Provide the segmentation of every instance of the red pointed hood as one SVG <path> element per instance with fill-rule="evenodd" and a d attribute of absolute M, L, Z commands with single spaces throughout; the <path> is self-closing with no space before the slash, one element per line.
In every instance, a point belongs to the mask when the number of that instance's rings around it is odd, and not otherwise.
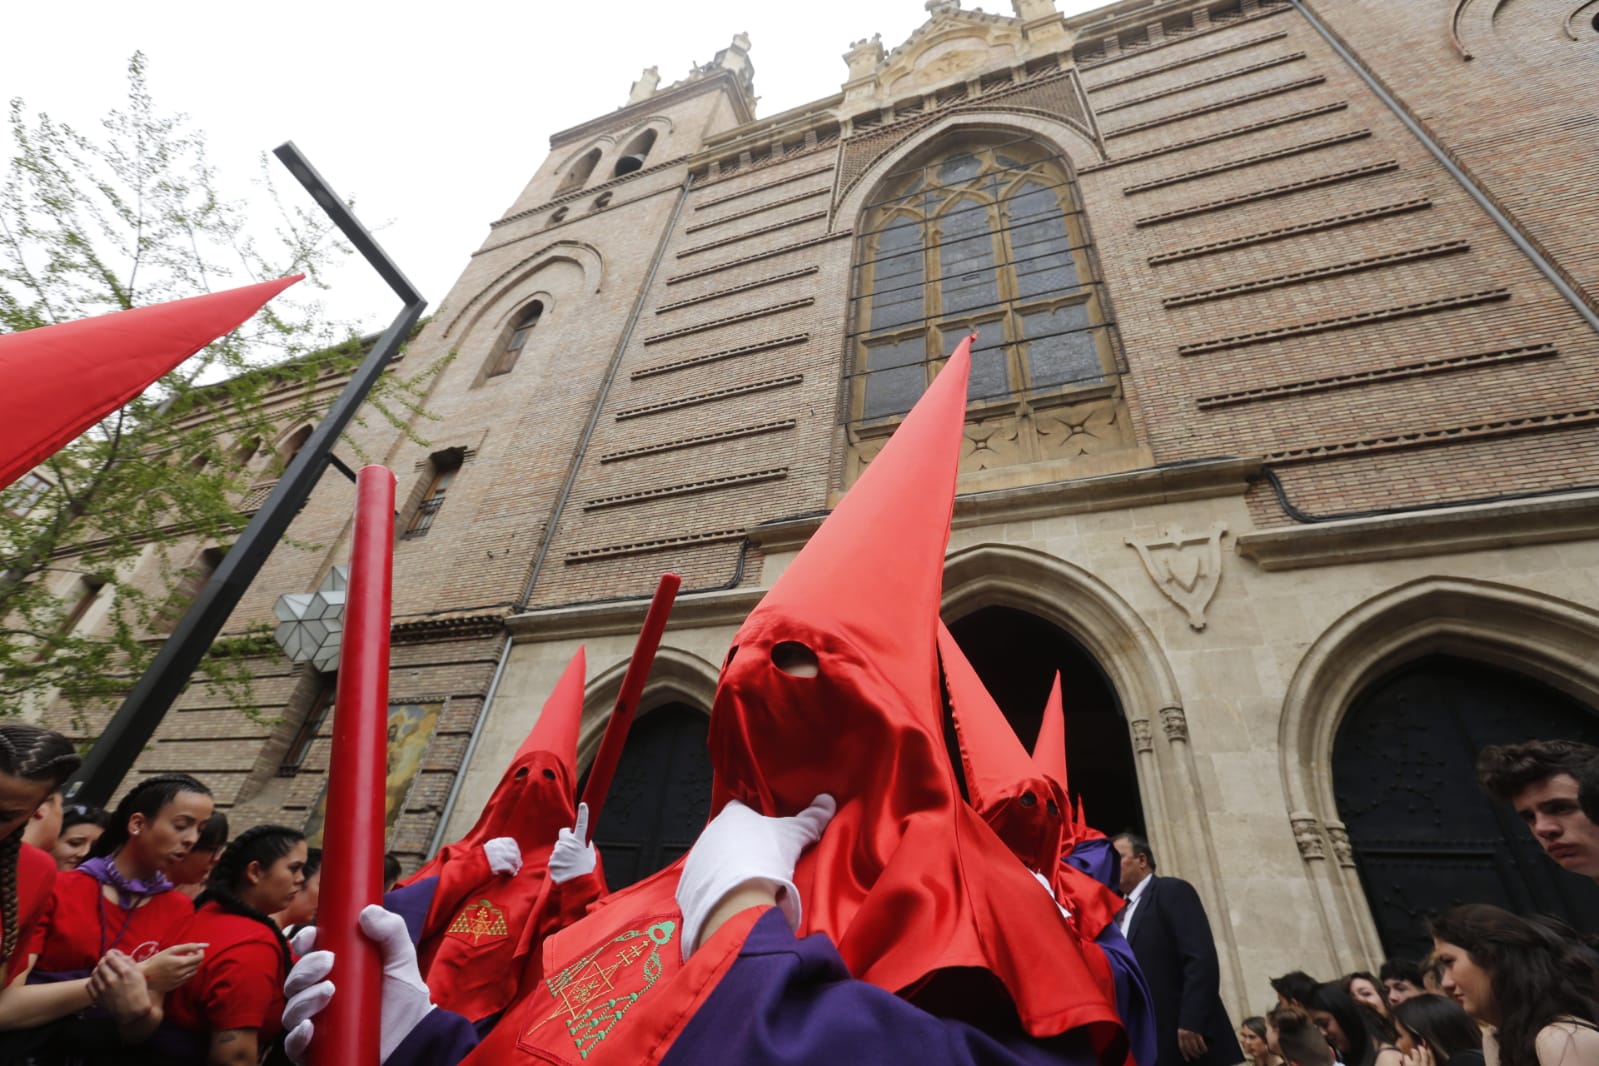
<path fill-rule="evenodd" d="M 885 446 L 755 608 L 734 638 L 718 687 L 708 737 L 716 778 L 713 811 L 735 797 L 765 813 L 795 813 L 820 792 L 831 792 L 843 807 L 854 795 L 884 793 L 872 776 L 883 758 L 875 743 L 915 745 L 918 763 L 930 763 L 943 741 L 925 722 L 927 709 L 940 706 L 936 639 L 944 557 L 949 539 L 965 412 L 971 338 L 967 337 Z M 785 644 L 808 649 L 823 666 L 817 677 L 798 677 L 773 663 Z M 860 744 L 839 745 L 838 730 L 861 734 Z M 834 709 L 824 729 L 816 718 L 817 707 Z"/>
<path fill-rule="evenodd" d="M 1061 676 L 1056 671 L 1032 754 L 1032 761 L 1037 772 L 1055 784 L 1066 796 L 1070 797 Z"/>
<path fill-rule="evenodd" d="M 0 490 L 9 485 L 115 409 L 122 406 L 209 343 L 238 327 L 275 295 L 304 277 L 297 275 L 253 285 L 0 336 Z"/>
<path fill-rule="evenodd" d="M 1048 895 L 961 797 L 944 740 L 937 634 L 942 578 L 963 437 L 970 358 L 968 337 L 878 455 L 739 629 L 724 666 L 707 738 L 715 774 L 712 813 L 736 797 L 764 814 L 793 815 L 823 791 L 838 800 L 838 812 L 818 844 L 802 855 L 794 876 L 805 908 L 802 932 L 829 933 L 853 975 L 892 991 L 925 998 L 930 1008 L 990 1020 L 1014 1012 L 1034 1035 L 1053 1035 L 1077 1026 L 1094 1026 L 1094 1042 L 1112 1047 L 1121 1037 L 1110 992 Z M 995 1004 L 1000 985 L 1010 1002 Z"/>
<path fill-rule="evenodd" d="M 1066 803 L 1061 789 L 1040 772 L 949 630 L 940 621 L 938 635 L 943 674 L 961 756 L 969 803 L 1028 868 L 1049 874 L 1057 864 L 1061 853 Z"/>
<path fill-rule="evenodd" d="M 1080 931 L 1090 939 L 1098 936 L 1125 904 L 1124 900 L 1112 890 L 1105 875 L 1105 855 L 1111 853 L 1107 842 L 1102 849 L 1094 841 L 1104 842 L 1103 834 L 1089 827 L 1084 820 L 1081 799 L 1073 801 L 1067 789 L 1066 737 L 1061 678 L 1056 672 L 1032 756 L 1037 772 L 1058 788 L 1067 806 L 1067 822 L 1063 828 L 1060 861 L 1056 864 L 1054 879 L 1057 896 L 1071 912 Z"/>
<path fill-rule="evenodd" d="M 586 669 L 584 649 L 579 646 L 474 826 L 462 839 L 448 846 L 412 880 L 434 875 L 439 878 L 418 946 L 419 961 L 437 1003 L 475 1021 L 502 1011 L 516 990 L 516 960 L 530 948 L 541 923 L 540 903 L 545 897 L 548 858 L 560 829 L 572 827 L 575 819 L 576 756 Z M 522 847 L 522 867 L 514 877 L 492 873 L 480 845 L 498 837 L 513 837 Z"/>
<path fill-rule="evenodd" d="M 409 883 L 437 874 L 453 860 L 472 856 L 489 840 L 507 836 L 516 838 L 523 849 L 524 865 L 535 862 L 541 869 L 561 827 L 571 827 L 575 818 L 576 750 L 582 713 L 586 658 L 582 645 L 572 657 L 529 734 L 522 744 L 471 829 L 462 838 L 446 846 L 410 879 Z"/>

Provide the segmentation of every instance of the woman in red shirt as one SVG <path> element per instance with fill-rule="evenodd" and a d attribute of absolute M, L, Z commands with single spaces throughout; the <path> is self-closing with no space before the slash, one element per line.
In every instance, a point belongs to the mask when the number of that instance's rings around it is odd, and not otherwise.
<path fill-rule="evenodd" d="M 155 955 L 173 928 L 192 914 L 192 901 L 174 890 L 165 872 L 185 857 L 199 838 L 201 826 L 212 814 L 212 799 L 208 787 L 186 774 L 166 774 L 143 779 L 126 794 L 113 815 L 109 829 L 95 844 L 90 857 L 75 869 L 58 873 L 53 896 L 29 946 L 36 958 L 31 979 L 36 982 L 86 976 L 106 953 L 116 948 L 141 963 Z"/>
<path fill-rule="evenodd" d="M 71 742 L 55 732 L 23 723 L 0 724 L 0 989 L 5 989 L 24 968 L 27 937 L 20 934 L 33 927 L 49 900 L 55 879 L 54 862 L 37 849 L 24 847 L 22 835 L 34 811 L 54 793 L 81 762 Z"/>
<path fill-rule="evenodd" d="M 165 1018 L 151 1048 L 166 1063 L 254 1066 L 262 1050 L 279 1036 L 284 1005 L 283 985 L 292 962 L 288 945 L 270 915 L 286 908 L 304 885 L 307 849 L 303 833 L 291 828 L 267 825 L 243 831 L 227 848 L 209 878 L 192 917 L 171 932 L 169 943 L 206 942 L 205 960 L 195 976 L 166 997 Z"/>

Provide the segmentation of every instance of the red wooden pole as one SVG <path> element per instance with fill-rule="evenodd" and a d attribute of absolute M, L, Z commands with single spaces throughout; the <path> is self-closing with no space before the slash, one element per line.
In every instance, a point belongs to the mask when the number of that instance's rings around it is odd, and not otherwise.
<path fill-rule="evenodd" d="M 635 650 L 623 679 L 612 714 L 583 791 L 582 802 L 587 803 L 590 814 L 590 838 L 593 839 L 605 798 L 612 780 L 654 659 L 658 650 L 671 609 L 681 582 L 680 575 L 669 573 L 662 575 L 646 616 Z"/>
<path fill-rule="evenodd" d="M 395 475 L 385 467 L 372 465 L 360 469 L 334 719 L 325 821 L 323 878 L 319 906 L 317 948 L 331 950 L 337 955 L 332 977 L 338 993 L 318 1017 L 311 1049 L 311 1066 L 378 1066 L 380 1050 L 381 964 L 376 947 L 359 931 L 358 915 L 366 905 L 381 902 L 384 823 Z"/>

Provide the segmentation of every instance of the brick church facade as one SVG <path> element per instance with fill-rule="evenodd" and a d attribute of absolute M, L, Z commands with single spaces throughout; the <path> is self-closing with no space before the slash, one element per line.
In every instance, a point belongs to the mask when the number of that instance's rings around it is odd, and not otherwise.
<path fill-rule="evenodd" d="M 1579 1 L 1129 0 L 1066 18 L 1047 0 L 1017 0 L 1003 16 L 931 0 L 927 22 L 899 46 L 855 42 L 838 93 L 758 119 L 748 38 L 672 85 L 647 70 L 623 107 L 563 133 L 393 372 L 407 375 L 454 356 L 429 385 L 426 447 L 375 420 L 351 435 L 400 475 L 392 702 L 412 708 L 390 843 L 411 861 L 470 823 L 572 652 L 586 645 L 590 681 L 583 758 L 592 756 L 656 575 L 675 569 L 685 584 L 601 835 L 608 865 L 625 881 L 678 855 L 705 814 L 704 718 L 732 632 L 907 411 L 958 337 L 978 331 L 963 471 L 946 574 L 946 617 L 1028 744 L 1054 669 L 1065 672 L 1073 782 L 1102 829 L 1145 828 L 1164 871 L 1195 882 L 1216 928 L 1229 1007 L 1260 1005 L 1267 976 L 1297 968 L 1332 975 L 1417 949 L 1418 916 L 1458 895 L 1577 915 L 1599 913 L 1593 889 L 1547 866 L 1522 830 L 1475 793 L 1470 758 L 1482 742 L 1599 732 L 1599 199 L 1599 122 L 1581 91 L 1599 51 L 1599 8 Z M 266 654 L 257 665 L 259 699 L 278 719 L 259 725 L 195 687 L 138 766 L 198 772 L 242 821 L 313 819 L 328 769 L 325 710 L 334 679 Z M 230 632 L 268 621 L 279 593 L 311 591 L 346 553 L 352 486 L 328 476 L 235 615 Z"/>

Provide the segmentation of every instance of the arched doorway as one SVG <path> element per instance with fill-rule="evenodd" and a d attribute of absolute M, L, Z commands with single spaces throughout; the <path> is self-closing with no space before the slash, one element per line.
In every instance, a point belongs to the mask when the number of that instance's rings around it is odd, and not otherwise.
<path fill-rule="evenodd" d="M 1055 671 L 1061 673 L 1067 726 L 1067 750 L 1071 792 L 1082 799 L 1089 824 L 1109 834 L 1127 830 L 1145 833 L 1145 821 L 1129 734 L 1116 693 L 1098 662 L 1077 640 L 1053 623 L 1016 608 L 989 605 L 949 623 L 950 630 L 1029 752 L 1033 748 Z"/>
<path fill-rule="evenodd" d="M 1478 751 L 1486 745 L 1556 737 L 1599 743 L 1599 713 L 1552 687 L 1500 667 L 1444 655 L 1431 655 L 1404 665 L 1366 687 L 1351 704 L 1334 737 L 1331 765 L 1336 802 L 1385 953 L 1418 958 L 1431 949 L 1424 922 L 1428 914 L 1462 902 L 1490 902 L 1518 912 L 1554 914 L 1585 928 L 1599 927 L 1599 886 L 1556 867 L 1510 810 L 1480 792 L 1473 772 Z"/>
<path fill-rule="evenodd" d="M 706 744 L 708 718 L 705 713 L 687 704 L 672 702 L 641 714 L 632 725 L 593 840 L 602 857 L 607 884 L 613 890 L 629 885 L 671 864 L 689 849 L 705 824 L 709 810 L 712 775 Z"/>

